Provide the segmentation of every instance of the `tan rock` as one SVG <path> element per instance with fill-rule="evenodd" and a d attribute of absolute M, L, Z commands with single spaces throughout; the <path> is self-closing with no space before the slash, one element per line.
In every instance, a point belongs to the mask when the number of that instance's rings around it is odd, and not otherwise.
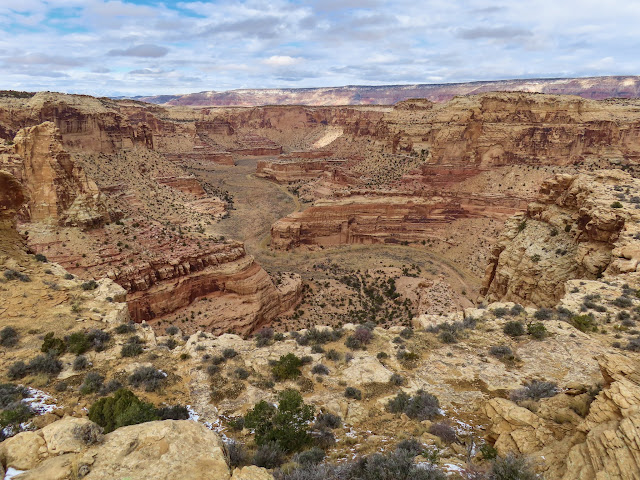
<path fill-rule="evenodd" d="M 97 425 L 86 418 L 65 417 L 63 419 L 46 426 L 39 432 L 46 442 L 46 445 L 50 455 L 56 455 L 73 452 L 78 453 L 84 450 L 91 444 L 101 441 L 102 437 L 101 433 L 102 429 Z"/>
<path fill-rule="evenodd" d="M 43 439 L 37 432 L 27 431 L 18 434 L 6 440 L 0 444 L 0 455 L 3 459 L 3 465 L 14 468 L 18 470 L 27 470 L 33 468 L 42 460 L 43 456 L 40 450 L 46 444 Z"/>
<path fill-rule="evenodd" d="M 233 471 L 233 475 L 231 476 L 231 480 L 273 480 L 273 477 L 266 469 L 255 466 L 246 466 L 241 468 L 237 468 Z"/>

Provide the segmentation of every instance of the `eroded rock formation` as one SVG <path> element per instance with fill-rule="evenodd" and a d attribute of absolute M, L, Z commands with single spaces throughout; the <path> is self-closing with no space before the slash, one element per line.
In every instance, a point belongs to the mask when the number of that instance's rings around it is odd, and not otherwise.
<path fill-rule="evenodd" d="M 640 201 L 636 194 L 640 188 L 640 181 L 618 169 L 572 175 L 558 175 L 544 182 L 537 201 L 530 204 L 525 215 L 518 215 L 508 222 L 498 243 L 494 248 L 486 273 L 482 292 L 489 301 L 504 300 L 547 306 L 554 306 L 564 294 L 564 285 L 567 280 L 578 278 L 593 279 L 602 275 L 633 272 L 637 269 L 640 253 L 636 237 L 639 231 L 640 212 L 635 207 Z"/>
<path fill-rule="evenodd" d="M 28 220 L 35 222 L 52 222 L 60 224 L 87 227 L 99 225 L 110 220 L 110 215 L 102 194 L 93 180 L 89 179 L 81 167 L 76 164 L 69 153 L 62 147 L 62 138 L 60 132 L 51 121 L 19 131 L 15 138 L 15 151 L 22 161 L 15 168 L 17 174 L 24 187 L 28 199 L 25 213 Z"/>

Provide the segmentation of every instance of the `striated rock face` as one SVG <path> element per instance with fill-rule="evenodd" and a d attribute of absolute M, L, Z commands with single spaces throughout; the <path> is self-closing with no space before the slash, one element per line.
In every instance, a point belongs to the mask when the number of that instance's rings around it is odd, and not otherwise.
<path fill-rule="evenodd" d="M 266 470 L 256 467 L 248 467 L 231 472 L 227 464 L 223 443 L 218 435 L 197 422 L 189 421 L 158 421 L 123 427 L 103 436 L 100 427 L 86 419 L 66 417 L 36 432 L 23 432 L 2 443 L 0 451 L 4 464 L 8 467 L 27 471 L 19 477 L 28 480 L 45 479 L 70 480 L 79 476 L 83 478 L 97 480 L 120 478 L 151 478 L 160 480 L 177 478 L 202 479 L 273 480 Z"/>
<path fill-rule="evenodd" d="M 15 177 L 8 172 L 0 170 L 0 220 L 8 219 L 12 220 L 15 216 L 25 200 L 22 187 Z"/>
<path fill-rule="evenodd" d="M 640 473 L 640 375 L 637 360 L 617 354 L 606 354 L 597 357 L 605 381 L 604 388 L 591 404 L 587 416 L 578 422 L 576 429 L 572 432 L 543 417 L 545 410 L 543 405 L 537 414 L 506 399 L 494 398 L 485 405 L 484 412 L 490 420 L 489 435 L 501 455 L 511 452 L 518 452 L 541 458 L 540 470 L 545 471 L 545 478 L 568 480 L 622 479 L 629 480 L 637 478 Z M 558 412 L 560 404 L 571 398 L 559 395 L 547 400 L 550 404 L 558 404 L 551 411 Z"/>
<path fill-rule="evenodd" d="M 282 160 L 278 161 L 273 161 L 263 160 L 258 162 L 256 169 L 256 175 L 260 177 L 269 179 L 281 183 L 289 183 L 312 180 L 318 178 L 326 172 L 331 172 L 336 170 L 336 168 L 343 165 L 345 160 L 330 160 L 289 161 Z"/>
<path fill-rule="evenodd" d="M 529 205 L 526 214 L 514 217 L 508 221 L 498 243 L 494 248 L 485 276 L 482 292 L 489 301 L 504 300 L 547 306 L 554 306 L 564 294 L 564 285 L 567 280 L 579 278 L 593 279 L 602 275 L 635 272 L 640 260 L 640 241 L 638 237 L 640 213 L 635 207 L 640 201 L 636 194 L 640 188 L 640 181 L 619 170 L 605 170 L 592 173 L 583 173 L 576 175 L 558 175 L 543 184 L 537 201 Z"/>
<path fill-rule="evenodd" d="M 247 333 L 267 323 L 280 313 L 281 295 L 275 287 L 268 274 L 246 253 L 243 244 L 236 242 L 231 244 L 217 245 L 193 256 L 174 258 L 165 263 L 147 263 L 116 273 L 108 273 L 110 277 L 128 290 L 127 300 L 132 318 L 139 322 L 152 319 L 177 310 L 190 304 L 197 298 L 206 297 L 218 305 L 215 315 L 210 315 L 207 329 L 225 330 L 232 329 L 240 333 Z"/>
<path fill-rule="evenodd" d="M 294 213 L 276 222 L 271 228 L 272 246 L 279 249 L 287 249 L 303 245 L 323 245 L 393 243 L 405 241 L 415 242 L 439 236 L 444 226 L 457 219 L 464 218 L 499 216 L 515 212 L 520 202 L 515 198 L 511 207 L 500 206 L 500 198 L 496 199 L 497 205 L 493 208 L 486 206 L 492 199 L 479 195 L 475 198 L 462 199 L 455 197 L 436 196 L 432 197 L 408 195 L 398 191 L 390 192 L 356 192 L 343 198 L 321 200 L 305 210 Z"/>
<path fill-rule="evenodd" d="M 16 153 L 23 159 L 19 174 L 28 198 L 26 213 L 28 219 L 35 222 L 53 222 L 61 224 L 87 227 L 99 225 L 111 219 L 102 195 L 97 186 L 72 159 L 62 146 L 62 138 L 59 131 L 52 122 L 47 122 L 21 130 L 15 137 Z"/>

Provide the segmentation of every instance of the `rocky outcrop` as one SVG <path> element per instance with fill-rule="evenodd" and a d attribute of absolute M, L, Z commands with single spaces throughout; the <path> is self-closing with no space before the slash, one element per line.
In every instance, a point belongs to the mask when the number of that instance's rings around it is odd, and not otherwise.
<path fill-rule="evenodd" d="M 543 184 L 537 201 L 529 205 L 526 214 L 514 217 L 506 224 L 500 240 L 493 250 L 491 259 L 486 271 L 482 293 L 490 301 L 504 300 L 546 306 L 554 306 L 564 294 L 564 285 L 567 280 L 579 278 L 594 279 L 602 275 L 635 272 L 640 260 L 640 242 L 638 238 L 640 214 L 635 207 L 640 201 L 635 194 L 640 189 L 640 181 L 617 169 L 574 175 L 558 175 Z"/>
<path fill-rule="evenodd" d="M 27 195 L 26 216 L 28 220 L 35 222 L 52 222 L 64 225 L 88 227 L 100 225 L 111 219 L 102 194 L 97 186 L 72 159 L 70 154 L 62 147 L 62 139 L 59 131 L 52 122 L 46 122 L 39 125 L 21 130 L 15 137 L 15 152 L 23 159 L 18 173 Z"/>
<path fill-rule="evenodd" d="M 501 455 L 511 452 L 523 453 L 540 459 L 539 468 L 545 472 L 545 478 L 556 478 L 564 480 L 620 479 L 629 480 L 637 478 L 640 474 L 640 373 L 637 360 L 616 354 L 608 354 L 597 357 L 605 381 L 603 389 L 591 404 L 585 418 L 581 419 L 573 431 L 568 431 L 566 425 L 562 427 L 550 419 L 543 418 L 545 411 L 542 406 L 537 414 L 506 399 L 494 398 L 485 405 L 484 412 L 490 420 L 489 436 Z M 550 403 L 560 403 L 565 400 L 560 396 L 546 400 Z M 551 412 L 558 418 L 559 409 L 555 407 Z"/>
<path fill-rule="evenodd" d="M 312 206 L 302 211 L 296 212 L 276 222 L 271 228 L 272 246 L 278 249 L 288 249 L 304 245 L 318 245 L 325 246 L 345 244 L 358 244 L 416 242 L 438 237 L 445 231 L 443 227 L 457 219 L 480 217 L 505 216 L 516 211 L 520 203 L 517 198 L 507 201 L 503 198 L 479 195 L 469 198 L 437 196 L 432 197 L 404 194 L 398 190 L 390 192 L 356 192 L 343 198 L 319 200 Z"/>
<path fill-rule="evenodd" d="M 0 220 L 13 220 L 18 211 L 21 207 L 25 200 L 22 187 L 15 177 L 8 172 L 0 170 Z"/>
<path fill-rule="evenodd" d="M 86 419 L 66 417 L 38 431 L 21 433 L 2 443 L 0 453 L 4 466 L 27 471 L 18 477 L 25 480 L 47 479 L 68 480 L 79 477 L 94 480 L 103 480 L 117 478 L 151 478 L 161 480 L 178 478 L 231 480 L 273 480 L 266 470 L 256 467 L 246 467 L 232 472 L 227 464 L 223 443 L 218 435 L 197 422 L 172 420 L 151 422 L 120 428 L 104 436 L 100 432 L 100 427 Z"/>
<path fill-rule="evenodd" d="M 312 180 L 318 178 L 325 172 L 331 172 L 344 165 L 345 161 L 337 159 L 329 160 L 311 160 L 301 161 L 289 160 L 267 161 L 259 161 L 256 168 L 256 175 L 260 177 L 265 178 L 281 183 L 289 183 Z"/>

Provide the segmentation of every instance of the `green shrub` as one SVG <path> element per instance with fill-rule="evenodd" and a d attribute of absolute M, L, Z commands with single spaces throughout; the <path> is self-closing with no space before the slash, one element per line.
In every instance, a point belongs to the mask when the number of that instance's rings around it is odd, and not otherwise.
<path fill-rule="evenodd" d="M 12 326 L 8 326 L 0 330 L 0 345 L 4 347 L 11 347 L 15 346 L 18 342 L 18 332 Z"/>
<path fill-rule="evenodd" d="M 135 325 L 132 323 L 123 323 L 119 325 L 114 329 L 114 330 L 116 334 L 124 334 L 131 333 L 135 331 Z"/>
<path fill-rule="evenodd" d="M 505 317 L 503 316 L 507 315 L 508 311 L 506 308 L 499 307 L 492 310 L 492 314 L 493 313 L 495 317 L 500 318 Z"/>
<path fill-rule="evenodd" d="M 345 390 L 344 397 L 349 398 L 357 400 L 361 400 L 362 396 L 362 392 L 358 389 L 354 387 L 347 387 Z"/>
<path fill-rule="evenodd" d="M 531 323 L 527 325 L 527 334 L 532 336 L 534 338 L 540 340 L 547 336 L 548 332 L 544 324 L 540 322 L 534 322 L 536 323 Z"/>
<path fill-rule="evenodd" d="M 289 389 L 279 393 L 278 398 L 278 408 L 263 400 L 255 405 L 253 409 L 245 415 L 245 427 L 255 429 L 255 440 L 258 445 L 263 445 L 275 443 L 286 452 L 293 452 L 298 451 L 310 444 L 312 439 L 307 430 L 307 425 L 314 417 L 314 406 L 304 404 L 301 394 L 297 391 Z"/>
<path fill-rule="evenodd" d="M 553 312 L 551 309 L 545 308 L 539 308 L 534 314 L 534 318 L 538 320 L 547 320 L 552 318 Z"/>
<path fill-rule="evenodd" d="M 67 346 L 64 340 L 55 337 L 53 332 L 50 332 L 45 335 L 41 349 L 41 351 L 48 354 L 61 355 L 65 353 L 67 349 Z"/>
<path fill-rule="evenodd" d="M 227 348 L 223 350 L 222 355 L 225 359 L 230 359 L 235 357 L 238 355 L 236 351 L 232 348 Z"/>
<path fill-rule="evenodd" d="M 311 373 L 315 375 L 327 375 L 330 373 L 328 367 L 322 364 L 317 364 L 311 369 Z"/>
<path fill-rule="evenodd" d="M 295 379 L 301 375 L 301 371 L 300 369 L 303 363 L 302 360 L 292 353 L 281 356 L 272 368 L 272 373 L 276 380 L 283 381 L 281 380 Z"/>
<path fill-rule="evenodd" d="M 507 335 L 514 337 L 520 336 L 525 334 L 525 329 L 523 323 L 519 321 L 511 321 L 507 322 L 503 328 L 503 332 Z"/>
<path fill-rule="evenodd" d="M 526 459 L 523 457 L 516 456 L 510 453 L 505 458 L 499 457 L 495 458 L 492 464 L 490 475 L 491 480 L 534 480 L 539 478 L 533 471 Z"/>
<path fill-rule="evenodd" d="M 39 253 L 35 255 L 35 257 L 36 261 L 44 263 L 48 262 L 47 261 L 47 257 L 44 255 Z"/>
<path fill-rule="evenodd" d="M 132 392 L 126 389 L 120 389 L 112 396 L 103 398 L 94 403 L 89 410 L 89 419 L 102 427 L 106 434 L 122 426 L 131 425 L 157 420 L 158 418 L 156 410 L 153 404 L 142 401 Z"/>
<path fill-rule="evenodd" d="M 81 286 L 82 289 L 86 291 L 95 290 L 98 286 L 97 282 L 94 280 L 90 280 L 90 281 L 82 283 Z"/>
<path fill-rule="evenodd" d="M 611 208 L 617 208 L 615 209 L 621 208 L 623 207 L 622 203 L 618 201 L 614 201 L 611 205 L 610 204 Z"/>
<path fill-rule="evenodd" d="M 91 348 L 92 344 L 85 334 L 82 332 L 74 332 L 66 338 L 67 350 L 71 353 L 78 355 L 83 354 Z"/>
<path fill-rule="evenodd" d="M 186 420 L 190 418 L 189 411 L 185 406 L 179 405 L 173 406 L 167 406 L 158 408 L 156 413 L 160 420 Z"/>
<path fill-rule="evenodd" d="M 316 465 L 322 462 L 326 456 L 325 451 L 318 447 L 314 447 L 309 450 L 304 451 L 295 455 L 293 459 L 296 463 L 303 465 Z"/>
<path fill-rule="evenodd" d="M 28 405 L 21 401 L 9 405 L 0 412 L 0 441 L 4 440 L 5 438 L 22 430 L 21 425 L 26 422 L 35 415 L 34 410 Z"/>
<path fill-rule="evenodd" d="M 85 377 L 84 381 L 80 388 L 80 393 L 84 395 L 96 393 L 103 387 L 104 380 L 103 376 L 96 372 L 89 372 Z"/>
<path fill-rule="evenodd" d="M 433 418 L 439 414 L 440 410 L 439 401 L 435 396 L 425 392 L 419 389 L 413 397 L 404 392 L 398 393 L 396 397 L 390 400 L 387 404 L 386 409 L 392 413 L 405 413 L 409 418 L 416 419 L 421 421 Z"/>
<path fill-rule="evenodd" d="M 479 451 L 481 455 L 484 460 L 492 460 L 496 458 L 498 452 L 496 448 L 495 448 L 491 445 L 487 443 L 483 443 L 479 448 Z"/>
<path fill-rule="evenodd" d="M 571 318 L 570 323 L 576 328 L 582 332 L 593 331 L 597 331 L 597 325 L 594 317 L 590 315 L 576 315 Z"/>

